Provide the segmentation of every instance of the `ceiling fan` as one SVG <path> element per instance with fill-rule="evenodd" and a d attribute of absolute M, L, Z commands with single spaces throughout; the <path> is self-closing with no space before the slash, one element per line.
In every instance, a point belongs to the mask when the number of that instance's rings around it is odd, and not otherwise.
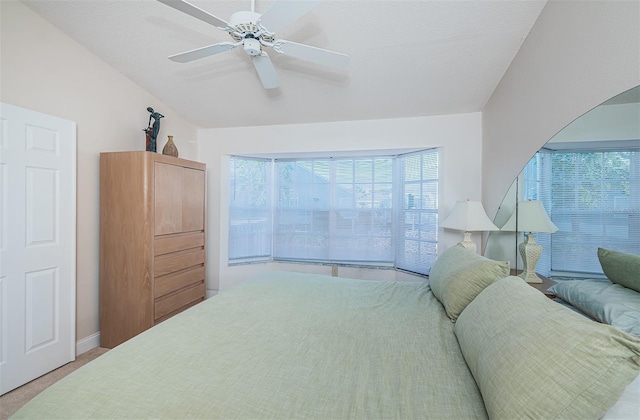
<path fill-rule="evenodd" d="M 233 42 L 222 42 L 173 55 L 168 58 L 174 61 L 184 63 L 229 51 L 241 46 L 251 58 L 255 68 L 264 88 L 271 89 L 278 87 L 279 83 L 277 73 L 265 48 L 271 48 L 277 53 L 332 67 L 341 68 L 346 66 L 348 62 L 348 55 L 276 38 L 275 33 L 284 28 L 317 6 L 323 0 L 276 0 L 263 14 L 255 13 L 255 0 L 251 0 L 251 11 L 240 11 L 232 14 L 228 22 L 213 15 L 183 0 L 157 0 L 160 2 L 229 33 Z"/>

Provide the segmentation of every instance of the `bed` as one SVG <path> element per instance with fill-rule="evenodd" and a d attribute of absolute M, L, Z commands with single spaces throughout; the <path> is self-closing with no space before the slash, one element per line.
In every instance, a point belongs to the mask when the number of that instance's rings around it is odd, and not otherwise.
<path fill-rule="evenodd" d="M 569 418 L 600 418 L 626 391 L 636 392 L 629 385 L 640 373 L 640 339 L 609 326 L 595 323 L 555 303 L 516 277 L 497 277 L 505 267 L 466 251 L 455 249 L 437 260 L 429 283 L 367 281 L 289 272 L 269 272 L 236 286 L 140 334 L 60 380 L 20 409 L 12 418 L 182 418 L 267 419 L 312 418 L 316 419 L 369 418 L 400 419 Z M 617 413 L 621 417 L 634 414 L 634 403 Z M 576 340 L 569 346 L 557 346 L 557 340 Z M 549 384 L 549 371 L 557 375 L 557 384 Z"/>

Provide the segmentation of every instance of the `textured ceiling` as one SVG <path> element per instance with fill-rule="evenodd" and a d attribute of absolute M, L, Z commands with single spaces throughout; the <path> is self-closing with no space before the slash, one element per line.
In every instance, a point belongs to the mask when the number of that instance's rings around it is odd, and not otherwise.
<path fill-rule="evenodd" d="M 499 82 L 544 6 L 546 1 L 413 1 L 327 0 L 279 33 L 275 37 L 348 54 L 350 59 L 347 69 L 337 70 L 269 52 L 280 79 L 280 87 L 271 91 L 263 88 L 248 56 L 239 48 L 223 54 L 184 64 L 169 61 L 167 56 L 219 42 L 231 40 L 227 33 L 154 0 L 33 1 L 23 0 L 25 4 L 113 67 L 198 126 L 205 128 L 391 118 L 449 114 L 480 111 Z M 226 21 L 233 12 L 252 9 L 250 0 L 222 1 L 193 0 L 193 4 Z M 255 0 L 256 12 L 265 12 L 272 0 Z"/>

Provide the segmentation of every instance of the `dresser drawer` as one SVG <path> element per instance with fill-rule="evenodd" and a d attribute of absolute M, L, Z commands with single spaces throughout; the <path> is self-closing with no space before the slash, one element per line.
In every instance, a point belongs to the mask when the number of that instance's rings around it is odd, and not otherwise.
<path fill-rule="evenodd" d="M 155 319 L 158 320 L 168 314 L 177 310 L 178 310 L 184 306 L 190 306 L 200 301 L 204 300 L 205 292 L 205 286 L 204 281 L 197 284 L 161 298 L 155 300 L 154 311 Z"/>
<path fill-rule="evenodd" d="M 192 284 L 205 280 L 205 271 L 204 266 L 200 265 L 194 267 L 155 278 L 154 285 L 154 297 L 158 298 Z"/>
<path fill-rule="evenodd" d="M 203 248 L 195 248 L 184 251 L 181 251 L 169 254 L 162 255 L 155 258 L 154 269 L 154 277 L 158 277 L 167 274 L 182 270 L 197 265 L 203 264 L 205 255 Z"/>
<path fill-rule="evenodd" d="M 188 249 L 202 247 L 204 246 L 204 232 L 191 232 L 191 233 L 157 236 L 154 240 L 154 255 L 157 256 Z"/>

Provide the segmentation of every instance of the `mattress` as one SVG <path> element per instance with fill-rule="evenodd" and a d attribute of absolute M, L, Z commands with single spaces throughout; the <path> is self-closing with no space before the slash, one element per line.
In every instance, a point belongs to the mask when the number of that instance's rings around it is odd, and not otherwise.
<path fill-rule="evenodd" d="M 14 418 L 317 418 L 325 419 L 356 418 L 453 418 L 458 419 L 487 418 L 482 398 L 462 355 L 453 331 L 453 325 L 426 283 L 378 282 L 285 272 L 271 272 L 228 290 L 144 332 L 77 370 L 40 394 L 15 414 Z"/>

